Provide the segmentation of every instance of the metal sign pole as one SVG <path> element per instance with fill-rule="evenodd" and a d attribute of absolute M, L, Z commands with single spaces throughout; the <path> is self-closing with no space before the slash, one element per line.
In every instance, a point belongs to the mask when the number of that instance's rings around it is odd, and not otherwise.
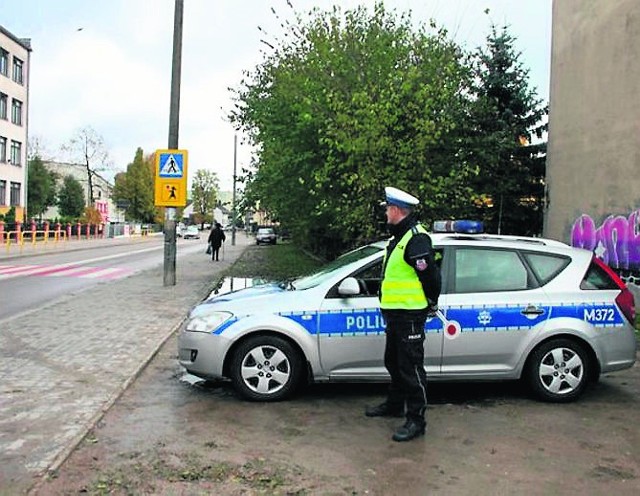
<path fill-rule="evenodd" d="M 232 203 L 232 246 L 235 246 L 236 242 L 236 221 L 237 223 L 236 214 L 236 173 L 237 151 L 237 134 L 234 134 L 234 151 L 233 174 L 233 180 Z"/>
<path fill-rule="evenodd" d="M 180 91 L 182 37 L 183 15 L 184 0 L 175 0 L 172 69 L 170 107 L 168 149 L 178 149 L 179 123 Z M 164 244 L 164 275 L 163 280 L 164 286 L 174 286 L 176 282 L 176 207 L 165 207 Z"/>

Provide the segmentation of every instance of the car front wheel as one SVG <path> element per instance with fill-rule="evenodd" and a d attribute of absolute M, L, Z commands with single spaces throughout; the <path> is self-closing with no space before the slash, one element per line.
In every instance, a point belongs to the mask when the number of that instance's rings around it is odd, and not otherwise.
<path fill-rule="evenodd" d="M 568 339 L 554 339 L 541 345 L 532 353 L 527 372 L 527 379 L 535 395 L 542 400 L 552 402 L 569 402 L 578 398 L 585 391 L 590 373 L 589 359 L 582 345 Z"/>
<path fill-rule="evenodd" d="M 299 384 L 302 377 L 303 362 L 298 352 L 287 340 L 274 336 L 256 336 L 248 339 L 241 344 L 236 351 L 233 358 L 231 372 L 231 378 L 235 389 L 243 398 L 254 401 L 275 401 L 283 399 L 292 394 Z"/>

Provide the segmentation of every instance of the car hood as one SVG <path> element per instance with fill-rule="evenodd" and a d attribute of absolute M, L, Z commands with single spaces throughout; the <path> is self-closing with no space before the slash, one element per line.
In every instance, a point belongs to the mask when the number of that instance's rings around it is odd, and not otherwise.
<path fill-rule="evenodd" d="M 282 283 L 267 283 L 238 290 L 212 295 L 192 310 L 191 317 L 203 315 L 215 311 L 226 311 L 234 314 L 244 316 L 262 312 L 275 313 L 284 310 L 292 310 L 300 304 L 300 292 L 286 289 Z"/>

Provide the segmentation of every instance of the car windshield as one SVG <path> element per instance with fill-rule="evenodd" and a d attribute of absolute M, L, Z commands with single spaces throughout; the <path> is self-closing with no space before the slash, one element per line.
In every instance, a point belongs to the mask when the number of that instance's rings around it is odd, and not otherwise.
<path fill-rule="evenodd" d="M 292 286 L 297 290 L 303 290 L 312 288 L 322 283 L 332 276 L 333 272 L 341 268 L 380 252 L 384 249 L 374 245 L 368 245 L 342 255 L 335 260 L 325 265 L 317 272 L 313 274 L 297 279 L 292 282 Z"/>
<path fill-rule="evenodd" d="M 258 234 L 272 234 L 274 233 L 273 229 L 267 228 L 263 229 L 259 229 L 258 231 Z"/>

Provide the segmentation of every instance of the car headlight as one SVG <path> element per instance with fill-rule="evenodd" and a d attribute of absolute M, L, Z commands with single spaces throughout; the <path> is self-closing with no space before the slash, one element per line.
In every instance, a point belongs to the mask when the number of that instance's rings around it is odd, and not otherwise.
<path fill-rule="evenodd" d="M 196 332 L 204 332 L 209 333 L 214 331 L 233 316 L 228 312 L 219 312 L 213 312 L 206 315 L 194 317 L 188 320 L 185 326 L 185 331 Z"/>

